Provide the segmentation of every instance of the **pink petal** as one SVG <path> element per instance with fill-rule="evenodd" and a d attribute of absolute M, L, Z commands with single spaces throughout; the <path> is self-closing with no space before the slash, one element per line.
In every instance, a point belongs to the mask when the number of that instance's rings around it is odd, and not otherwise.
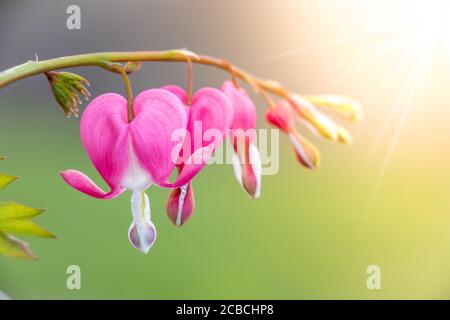
<path fill-rule="evenodd" d="M 190 182 L 204 167 L 207 163 L 211 157 L 215 146 L 211 145 L 203 147 L 195 151 L 181 166 L 182 168 L 175 182 L 171 183 L 167 181 L 162 181 L 157 184 L 160 186 L 170 188 L 174 188 L 182 186 Z"/>
<path fill-rule="evenodd" d="M 258 150 L 254 144 L 256 137 L 256 107 L 244 89 L 235 87 L 231 81 L 225 81 L 222 86 L 222 91 L 230 100 L 233 108 L 234 114 L 232 125 L 231 138 L 235 153 L 233 159 L 233 165 L 236 177 L 239 182 L 251 197 L 256 198 L 260 196 L 261 180 L 261 162 Z"/>
<path fill-rule="evenodd" d="M 275 107 L 268 109 L 265 116 L 267 121 L 271 124 L 285 132 L 289 132 L 294 130 L 295 124 L 296 115 L 290 104 L 287 100 L 282 99 L 278 101 Z"/>
<path fill-rule="evenodd" d="M 102 190 L 91 181 L 87 176 L 80 172 L 72 170 L 69 170 L 62 173 L 63 179 L 70 185 L 76 189 L 89 195 L 94 197 L 107 199 L 115 196 L 121 192 L 120 182 L 127 166 L 127 140 L 128 130 L 126 101 L 122 96 L 112 93 L 108 93 L 95 98 L 86 108 L 81 118 L 80 131 L 82 143 L 91 160 L 99 173 L 111 188 L 111 192 L 107 193 Z"/>
<path fill-rule="evenodd" d="M 191 136 L 191 146 L 194 151 L 202 147 L 208 146 L 213 143 L 216 148 L 222 141 L 227 129 L 229 129 L 231 125 L 233 117 L 233 109 L 228 99 L 223 93 L 216 89 L 206 87 L 197 91 L 193 97 L 192 104 L 189 109 L 189 118 L 187 128 Z"/>
<path fill-rule="evenodd" d="M 168 179 L 176 163 L 177 159 L 173 155 L 173 151 L 179 143 L 175 138 L 177 135 L 183 138 L 186 130 L 187 117 L 182 102 L 172 93 L 166 90 L 160 89 L 151 89 L 143 92 L 136 97 L 134 103 L 135 119 L 130 123 L 129 128 L 132 140 L 133 149 L 140 163 L 151 175 L 153 182 L 159 185 L 165 183 Z"/>
<path fill-rule="evenodd" d="M 193 188 L 191 183 L 172 190 L 169 196 L 167 203 L 167 213 L 169 217 L 173 224 L 177 226 L 181 226 L 189 220 L 193 213 L 195 209 L 195 202 Z"/>
<path fill-rule="evenodd" d="M 256 108 L 253 102 L 244 89 L 242 88 L 237 89 L 231 81 L 225 81 L 222 86 L 221 91 L 227 96 L 230 101 L 233 108 L 234 113 L 232 123 L 232 129 L 241 129 L 245 130 L 250 129 L 254 129 L 256 126 L 256 116 L 257 118 Z"/>
<path fill-rule="evenodd" d="M 231 124 L 233 117 L 233 109 L 227 97 L 217 89 L 206 87 L 199 90 L 193 96 L 191 105 L 187 107 L 187 95 L 183 88 L 176 86 L 166 86 L 162 88 L 175 94 L 184 104 L 189 114 L 187 128 L 191 144 L 183 147 L 184 154 L 183 158 L 186 160 L 193 152 L 202 147 L 207 146 L 213 142 L 216 148 L 222 141 L 227 129 L 231 128 Z M 187 144 L 190 142 L 186 140 Z"/>
<path fill-rule="evenodd" d="M 83 173 L 75 170 L 65 170 L 60 173 L 65 182 L 77 190 L 88 195 L 92 197 L 103 199 L 110 199 L 115 197 L 123 193 L 124 189 L 117 185 L 109 192 L 105 192 L 99 187 L 87 176 Z"/>
<path fill-rule="evenodd" d="M 181 154 L 181 172 L 174 183 L 164 182 L 159 183 L 160 186 L 169 187 L 178 187 L 187 184 L 206 164 L 215 148 L 222 142 L 227 130 L 231 124 L 233 111 L 230 103 L 226 96 L 218 90 L 213 88 L 202 88 L 195 93 L 192 99 L 192 104 L 188 106 L 189 116 L 187 126 L 187 134 Z M 166 86 L 165 89 L 169 90 L 179 97 L 184 105 L 186 105 L 187 96 L 182 88 L 175 86 Z"/>
<path fill-rule="evenodd" d="M 236 177 L 238 181 L 249 195 L 253 198 L 257 198 L 260 196 L 261 184 L 261 175 L 262 171 L 260 155 L 256 146 L 248 140 L 244 143 L 240 143 L 237 145 L 235 145 L 235 153 L 233 157 L 233 166 Z"/>
<path fill-rule="evenodd" d="M 176 95 L 185 106 L 188 113 L 189 108 L 187 105 L 187 94 L 184 89 L 178 86 L 174 85 L 168 85 L 160 88 L 168 91 Z"/>

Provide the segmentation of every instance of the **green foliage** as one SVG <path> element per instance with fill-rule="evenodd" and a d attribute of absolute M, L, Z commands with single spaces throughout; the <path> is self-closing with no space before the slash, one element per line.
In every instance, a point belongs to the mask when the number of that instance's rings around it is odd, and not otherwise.
<path fill-rule="evenodd" d="M 37 258 L 29 248 L 27 243 L 16 238 L 11 234 L 16 234 L 45 237 L 56 237 L 52 233 L 32 221 L 33 218 L 41 214 L 43 210 L 33 208 L 13 202 L 7 201 L 0 201 L 0 255 L 3 255 L 18 258 L 34 259 Z M 16 177 L 0 173 L 0 191 L 18 178 Z M 4 157 L 0 155 L 0 160 L 4 159 Z"/>
<path fill-rule="evenodd" d="M 0 190 L 4 189 L 7 186 L 12 182 L 17 179 L 17 177 L 3 174 L 0 174 Z"/>

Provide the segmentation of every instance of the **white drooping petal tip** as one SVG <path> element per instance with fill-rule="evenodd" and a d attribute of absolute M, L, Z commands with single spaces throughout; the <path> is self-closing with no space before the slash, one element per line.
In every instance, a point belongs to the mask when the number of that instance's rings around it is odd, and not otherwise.
<path fill-rule="evenodd" d="M 258 148 L 252 143 L 250 145 L 250 161 L 252 168 L 254 174 L 256 179 L 256 187 L 255 194 L 252 196 L 255 198 L 259 198 L 261 191 L 261 182 L 262 168 L 261 159 Z"/>
<path fill-rule="evenodd" d="M 148 197 L 145 192 L 139 191 L 133 191 L 132 193 L 131 202 L 133 218 L 133 221 L 130 226 L 128 233 L 128 237 L 131 244 L 137 249 L 145 254 L 147 254 L 154 243 L 156 239 L 156 229 L 154 225 L 151 221 L 150 209 L 150 205 Z"/>
<path fill-rule="evenodd" d="M 248 145 L 249 151 L 248 149 L 250 163 L 243 163 L 245 156 L 233 153 L 232 160 L 233 168 L 235 176 L 240 185 L 242 186 L 251 197 L 256 199 L 260 196 L 261 190 L 261 182 L 262 168 L 260 155 L 258 150 L 256 146 L 252 143 Z"/>
<path fill-rule="evenodd" d="M 147 230 L 144 235 L 142 241 L 137 227 L 137 225 L 133 222 L 132 222 L 129 229 L 128 233 L 128 237 L 130 242 L 133 246 L 135 248 L 145 254 L 147 254 L 154 243 L 156 239 L 156 229 L 152 223 L 146 226 Z"/>

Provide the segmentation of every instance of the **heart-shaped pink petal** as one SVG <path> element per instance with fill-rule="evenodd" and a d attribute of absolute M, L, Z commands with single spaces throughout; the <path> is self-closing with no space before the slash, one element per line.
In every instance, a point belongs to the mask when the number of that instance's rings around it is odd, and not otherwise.
<path fill-rule="evenodd" d="M 128 163 L 127 148 L 127 142 L 128 130 L 126 100 L 120 95 L 113 93 L 107 93 L 96 98 L 88 105 L 82 115 L 80 127 L 80 132 L 82 143 L 89 157 L 99 173 L 111 188 L 111 192 L 105 192 L 96 186 L 94 182 L 81 172 L 73 170 L 66 170 L 61 173 L 64 180 L 70 185 L 76 189 L 91 196 L 99 198 L 111 198 L 121 193 L 123 189 L 120 184 Z"/>
<path fill-rule="evenodd" d="M 221 88 L 222 92 L 227 96 L 231 103 L 233 110 L 232 129 L 242 129 L 244 130 L 253 129 L 256 127 L 256 117 L 257 119 L 256 107 L 251 99 L 245 90 L 241 88 L 237 89 L 231 81 L 225 81 Z"/>
<path fill-rule="evenodd" d="M 150 89 L 139 94 L 135 99 L 134 103 L 135 119 L 130 123 L 129 130 L 134 151 L 141 165 L 149 172 L 154 183 L 159 185 L 165 183 L 168 179 L 177 161 L 177 157 L 173 155 L 173 151 L 180 142 L 177 138 L 185 136 L 186 130 L 187 117 L 183 105 L 177 96 L 166 90 L 160 89 Z"/>
<path fill-rule="evenodd" d="M 204 166 L 211 156 L 214 149 L 222 142 L 227 130 L 231 124 L 233 111 L 230 102 L 223 93 L 216 89 L 212 88 L 203 88 L 197 91 L 193 96 L 191 105 L 187 107 L 187 94 L 183 89 L 177 86 L 166 86 L 162 88 L 171 92 L 177 96 L 182 102 L 188 112 L 187 133 L 180 155 L 180 173 L 177 179 L 174 183 L 161 183 L 160 186 L 171 187 L 175 187 L 184 185 L 190 181 Z"/>

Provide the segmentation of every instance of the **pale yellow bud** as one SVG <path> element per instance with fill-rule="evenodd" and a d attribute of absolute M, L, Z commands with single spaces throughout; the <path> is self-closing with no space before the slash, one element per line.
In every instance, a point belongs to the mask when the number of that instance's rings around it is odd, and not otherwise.
<path fill-rule="evenodd" d="M 341 117 L 351 121 L 356 122 L 362 119 L 363 115 L 361 104 L 357 101 L 353 99 L 347 97 L 335 95 L 309 95 L 304 97 L 305 99 L 314 105 L 321 108 L 328 109 L 333 112 L 337 115 Z"/>

